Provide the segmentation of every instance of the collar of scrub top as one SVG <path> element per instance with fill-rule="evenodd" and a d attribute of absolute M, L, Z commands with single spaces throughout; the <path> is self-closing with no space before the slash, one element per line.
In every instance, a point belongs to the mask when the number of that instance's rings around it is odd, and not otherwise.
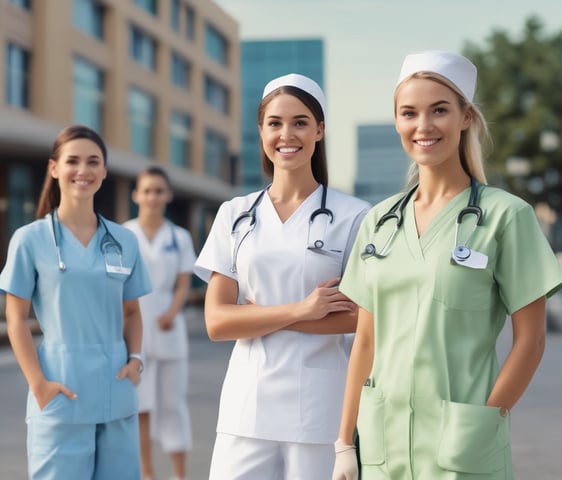
<path fill-rule="evenodd" d="M 408 202 L 415 192 L 419 184 L 417 184 L 397 201 L 377 222 L 370 243 L 367 244 L 361 254 L 361 258 L 365 260 L 371 257 L 382 259 L 388 256 L 397 233 L 403 223 L 403 215 L 404 209 Z M 470 195 L 468 203 L 459 213 L 456 220 L 455 239 L 455 247 L 453 251 L 452 256 L 456 263 L 464 261 L 470 256 L 471 252 L 468 244 L 476 229 L 476 227 L 481 225 L 483 220 L 483 214 L 482 210 L 478 205 L 479 188 L 480 184 L 471 176 Z M 395 220 L 395 226 L 382 248 L 378 252 L 374 242 L 374 237 L 387 220 Z M 458 235 L 460 226 L 465 216 L 470 214 L 476 216 L 476 221 L 473 228 L 466 241 L 462 244 L 459 243 Z"/>
<path fill-rule="evenodd" d="M 111 233 L 102 217 L 96 211 L 96 216 L 98 221 L 98 225 L 102 225 L 105 231 L 100 244 L 100 249 L 104 257 L 107 272 L 112 269 L 108 261 L 108 254 L 112 249 L 116 251 L 119 257 L 119 268 L 123 268 L 122 261 L 122 246 Z M 57 255 L 59 272 L 65 272 L 67 268 L 65 263 L 61 257 L 60 242 L 62 238 L 62 233 L 58 217 L 57 210 L 54 208 L 50 214 L 53 239 Z"/>
<path fill-rule="evenodd" d="M 232 264 L 230 269 L 231 273 L 237 273 L 237 256 L 242 243 L 246 238 L 255 228 L 257 221 L 257 209 L 271 185 L 270 184 L 262 190 L 256 198 L 248 210 L 241 212 L 232 224 L 231 235 L 237 235 L 233 249 Z M 325 215 L 329 223 L 333 223 L 334 217 L 333 211 L 326 207 L 327 191 L 326 185 L 322 184 L 322 194 L 320 207 L 314 210 L 309 217 L 307 243 L 307 249 L 325 255 L 335 255 L 324 248 L 324 240 L 318 238 L 311 242 L 310 237 L 311 228 L 315 222 L 316 217 L 320 215 Z M 245 220 L 249 221 L 247 229 L 243 235 L 239 235 L 238 226 Z"/>

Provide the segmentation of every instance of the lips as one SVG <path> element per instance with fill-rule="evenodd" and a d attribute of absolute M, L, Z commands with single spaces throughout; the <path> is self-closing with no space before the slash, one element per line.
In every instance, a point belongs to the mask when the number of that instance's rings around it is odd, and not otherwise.
<path fill-rule="evenodd" d="M 415 140 L 415 143 L 423 147 L 429 147 L 439 142 L 441 140 L 439 139 L 432 139 L 428 140 Z"/>
<path fill-rule="evenodd" d="M 302 147 L 281 147 L 277 148 L 277 151 L 281 153 L 288 154 L 295 153 L 302 149 L 300 148 Z"/>

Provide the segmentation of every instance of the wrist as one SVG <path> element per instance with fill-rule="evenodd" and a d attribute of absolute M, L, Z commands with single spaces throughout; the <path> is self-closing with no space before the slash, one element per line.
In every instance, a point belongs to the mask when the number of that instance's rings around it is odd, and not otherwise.
<path fill-rule="evenodd" d="M 339 438 L 335 441 L 334 445 L 335 453 L 340 453 L 345 451 L 354 449 L 356 448 L 354 444 L 352 444 L 345 442 L 340 438 Z"/>
<path fill-rule="evenodd" d="M 144 369 L 144 359 L 142 354 L 140 353 L 129 353 L 128 356 L 128 361 L 134 360 L 137 361 L 138 365 L 138 373 L 142 373 Z"/>

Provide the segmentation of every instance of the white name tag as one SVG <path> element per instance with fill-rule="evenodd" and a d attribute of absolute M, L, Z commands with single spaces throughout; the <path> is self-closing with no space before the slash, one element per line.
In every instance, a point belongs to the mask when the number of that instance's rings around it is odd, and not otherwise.
<path fill-rule="evenodd" d="M 132 270 L 131 268 L 121 266 L 107 265 L 106 263 L 106 272 L 109 273 L 113 273 L 126 275 L 130 275 Z"/>

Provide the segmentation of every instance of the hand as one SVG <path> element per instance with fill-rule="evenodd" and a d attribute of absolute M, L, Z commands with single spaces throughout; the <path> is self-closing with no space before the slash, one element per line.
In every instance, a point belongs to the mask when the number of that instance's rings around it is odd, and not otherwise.
<path fill-rule="evenodd" d="M 121 368 L 117 375 L 117 379 L 121 380 L 128 377 L 131 382 L 135 385 L 139 384 L 141 379 L 140 368 L 140 361 L 135 358 L 131 358 L 128 363 Z"/>
<path fill-rule="evenodd" d="M 166 313 L 160 315 L 157 321 L 159 326 L 160 330 L 165 331 L 171 330 L 173 327 L 175 318 L 176 317 L 166 312 Z"/>
<path fill-rule="evenodd" d="M 51 402 L 59 393 L 61 393 L 71 400 L 75 400 L 78 396 L 63 384 L 56 382 L 45 380 L 32 390 L 38 405 L 41 410 L 45 408 L 47 404 Z"/>
<path fill-rule="evenodd" d="M 354 445 L 345 445 L 338 439 L 335 444 L 335 452 L 336 454 L 332 480 L 358 480 L 358 464 L 357 460 L 356 449 Z"/>
<path fill-rule="evenodd" d="M 298 315 L 300 320 L 317 320 L 323 318 L 330 313 L 348 311 L 355 311 L 356 305 L 336 287 L 341 278 L 335 278 L 319 284 L 309 296 L 299 304 L 301 310 Z"/>

